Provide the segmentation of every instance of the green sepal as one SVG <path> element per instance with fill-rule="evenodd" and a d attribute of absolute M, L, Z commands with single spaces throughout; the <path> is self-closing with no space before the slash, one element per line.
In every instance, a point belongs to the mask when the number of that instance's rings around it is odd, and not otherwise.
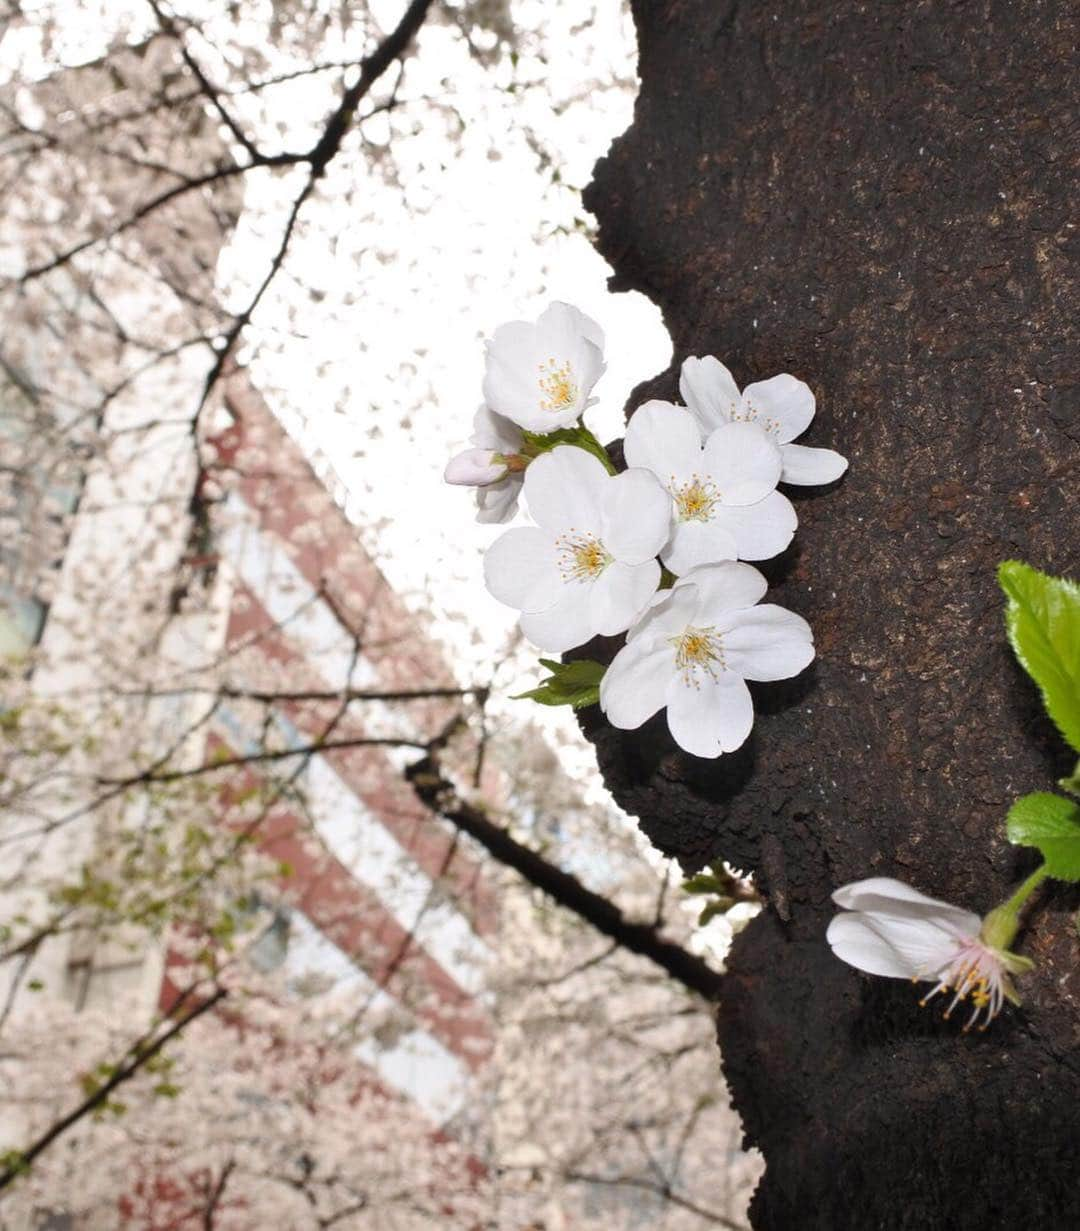
<path fill-rule="evenodd" d="M 1008 598 L 1006 624 L 1009 640 L 1019 661 L 1038 686 L 1047 712 L 1074 751 L 1080 752 L 1080 585 L 1068 580 L 1047 575 L 1019 561 L 1005 561 L 998 568 L 999 581 Z"/>
<path fill-rule="evenodd" d="M 534 457 L 562 445 L 569 445 L 583 449 L 597 458 L 604 466 L 608 473 L 614 475 L 617 471 L 606 450 L 593 433 L 581 425 L 571 427 L 563 428 L 547 434 L 541 434 L 524 431 L 524 446 L 522 451 L 528 456 Z"/>
<path fill-rule="evenodd" d="M 1019 845 L 1036 847 L 1044 856 L 1046 873 L 1053 878 L 1068 881 L 1080 881 L 1080 805 L 1061 796 L 1045 792 L 1036 792 L 1020 797 L 1010 808 L 1007 819 L 1007 835 L 1010 842 Z"/>
<path fill-rule="evenodd" d="M 530 699 L 549 706 L 569 705 L 575 710 L 597 703 L 599 699 L 599 686 L 606 669 L 604 665 L 591 660 L 579 660 L 563 663 L 553 660 L 541 659 L 539 663 L 550 672 L 549 676 L 536 688 L 515 696 L 511 699 Z"/>

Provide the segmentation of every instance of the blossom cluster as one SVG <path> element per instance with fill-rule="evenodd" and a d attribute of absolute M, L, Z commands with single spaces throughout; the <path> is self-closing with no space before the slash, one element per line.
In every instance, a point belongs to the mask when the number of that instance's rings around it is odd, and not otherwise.
<path fill-rule="evenodd" d="M 488 549 L 484 569 L 487 586 L 495 598 L 519 611 L 522 632 L 543 651 L 562 653 L 599 636 L 627 635 L 599 686 L 599 703 L 612 725 L 631 730 L 665 708 L 671 734 L 684 750 L 707 759 L 738 748 L 750 734 L 754 714 L 746 681 L 774 681 L 802 672 L 814 656 L 812 632 L 802 616 L 762 601 L 768 584 L 752 563 L 773 557 L 789 546 L 797 526 L 796 512 L 777 484 L 817 485 L 839 479 L 848 464 L 837 452 L 794 444 L 816 412 L 814 395 L 805 383 L 786 373 L 739 389 L 727 368 L 713 356 L 684 360 L 679 387 L 684 405 L 650 400 L 633 413 L 624 440 L 625 469 L 621 474 L 582 420 L 604 366 L 604 338 L 597 324 L 571 305 L 554 303 L 535 321 L 503 324 L 487 344 L 484 402 L 476 413 L 471 446 L 448 463 L 446 481 L 477 487 L 478 521 L 501 524 L 512 520 L 523 495 L 532 523 L 508 530 Z"/>

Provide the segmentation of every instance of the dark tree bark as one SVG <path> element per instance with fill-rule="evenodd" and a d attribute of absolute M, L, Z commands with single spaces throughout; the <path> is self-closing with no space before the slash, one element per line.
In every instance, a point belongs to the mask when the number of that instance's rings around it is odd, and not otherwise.
<path fill-rule="evenodd" d="M 716 353 L 742 383 L 790 370 L 815 387 L 820 411 L 804 443 L 836 447 L 852 460 L 849 474 L 830 490 L 793 491 L 801 523 L 792 551 L 767 566 L 772 599 L 805 615 L 814 626 L 819 659 L 798 681 L 754 689 L 758 720 L 747 748 L 709 764 L 680 754 L 660 717 L 635 733 L 614 732 L 595 709 L 582 715 L 608 785 L 656 844 L 691 869 L 719 856 L 756 873 L 769 907 L 736 942 L 719 1015 L 724 1067 L 751 1143 L 763 1149 L 768 1169 L 751 1211 L 758 1229 L 1074 1228 L 1080 1225 L 1080 959 L 1073 894 L 1059 888 L 1040 897 L 1019 946 L 1039 964 L 1022 982 L 1023 1009 L 1008 1009 L 985 1034 L 964 1035 L 900 981 L 868 979 L 835 960 L 823 939 L 835 886 L 875 874 L 892 875 L 981 913 L 999 902 L 1032 862 L 1004 840 L 1003 815 L 1017 793 L 1047 787 L 1073 764 L 1005 643 L 995 564 L 1016 556 L 1055 573 L 1080 573 L 1080 413 L 1077 383 L 1076 231 L 1070 224 L 1077 170 L 1075 7 L 1071 0 L 879 3 L 844 0 L 637 0 L 641 86 L 634 125 L 599 165 L 585 201 L 600 221 L 598 246 L 614 267 L 613 289 L 640 289 L 662 308 L 677 356 Z M 632 398 L 677 397 L 675 365 Z"/>

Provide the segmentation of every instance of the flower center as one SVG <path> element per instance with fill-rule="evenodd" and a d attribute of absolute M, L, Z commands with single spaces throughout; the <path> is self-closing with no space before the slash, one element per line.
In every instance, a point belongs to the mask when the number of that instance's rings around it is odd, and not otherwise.
<path fill-rule="evenodd" d="M 994 951 L 975 939 L 957 940 L 957 951 L 945 967 L 935 972 L 938 982 L 919 1002 L 922 1006 L 940 992 L 953 992 L 953 998 L 942 1016 L 947 1020 L 959 1003 L 969 999 L 974 1009 L 964 1028 L 965 1033 L 976 1025 L 981 1015 L 984 1019 L 979 1029 L 983 1031 L 1001 1010 L 1009 987 L 1008 977 L 998 956 Z"/>
<path fill-rule="evenodd" d="M 583 581 L 596 579 L 614 559 L 595 535 L 578 532 L 572 529 L 556 538 L 558 567 L 564 581 Z"/>
<path fill-rule="evenodd" d="M 714 506 L 721 500 L 721 494 L 713 482 L 694 474 L 686 483 L 678 485 L 672 475 L 669 486 L 675 501 L 679 520 L 684 522 L 692 520 L 706 522 L 711 519 Z"/>
<path fill-rule="evenodd" d="M 573 369 L 568 361 L 558 365 L 553 357 L 538 366 L 540 374 L 538 382 L 541 395 L 540 408 L 545 411 L 558 412 L 577 402 L 579 391 L 573 375 Z"/>
<path fill-rule="evenodd" d="M 712 626 L 697 628 L 688 626 L 681 635 L 667 640 L 675 647 L 676 668 L 681 674 L 685 685 L 700 688 L 699 672 L 706 674 L 714 681 L 718 678 L 718 672 L 726 669 L 722 639 Z"/>
<path fill-rule="evenodd" d="M 768 434 L 775 437 L 778 433 L 780 425 L 779 421 L 766 415 L 747 401 L 739 407 L 733 407 L 731 413 L 731 421 L 754 422 Z"/>

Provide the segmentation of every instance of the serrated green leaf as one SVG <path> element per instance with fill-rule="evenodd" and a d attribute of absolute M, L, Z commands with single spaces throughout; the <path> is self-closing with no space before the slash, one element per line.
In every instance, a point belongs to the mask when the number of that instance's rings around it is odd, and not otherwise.
<path fill-rule="evenodd" d="M 717 893 L 724 887 L 713 872 L 699 872 L 687 878 L 683 883 L 681 887 L 684 892 L 690 894 Z"/>
<path fill-rule="evenodd" d="M 1010 808 L 1007 819 L 1007 836 L 1013 844 L 1036 847 L 1043 855 L 1048 875 L 1067 881 L 1080 881 L 1080 805 L 1060 796 L 1045 792 L 1036 792 L 1020 797 Z"/>
<path fill-rule="evenodd" d="M 579 660 L 565 664 L 552 660 L 540 659 L 541 663 L 551 674 L 536 688 L 515 696 L 511 699 L 531 699 L 548 706 L 569 705 L 576 710 L 599 702 L 599 685 L 606 669 L 604 665 L 591 660 Z"/>
<path fill-rule="evenodd" d="M 1080 585 L 1066 579 L 1049 576 L 1019 561 L 1005 561 L 998 568 L 999 581 L 1008 598 L 1006 625 L 1010 642 L 1019 661 L 1038 686 L 1047 712 L 1065 739 L 1075 751 L 1080 752 Z"/>

